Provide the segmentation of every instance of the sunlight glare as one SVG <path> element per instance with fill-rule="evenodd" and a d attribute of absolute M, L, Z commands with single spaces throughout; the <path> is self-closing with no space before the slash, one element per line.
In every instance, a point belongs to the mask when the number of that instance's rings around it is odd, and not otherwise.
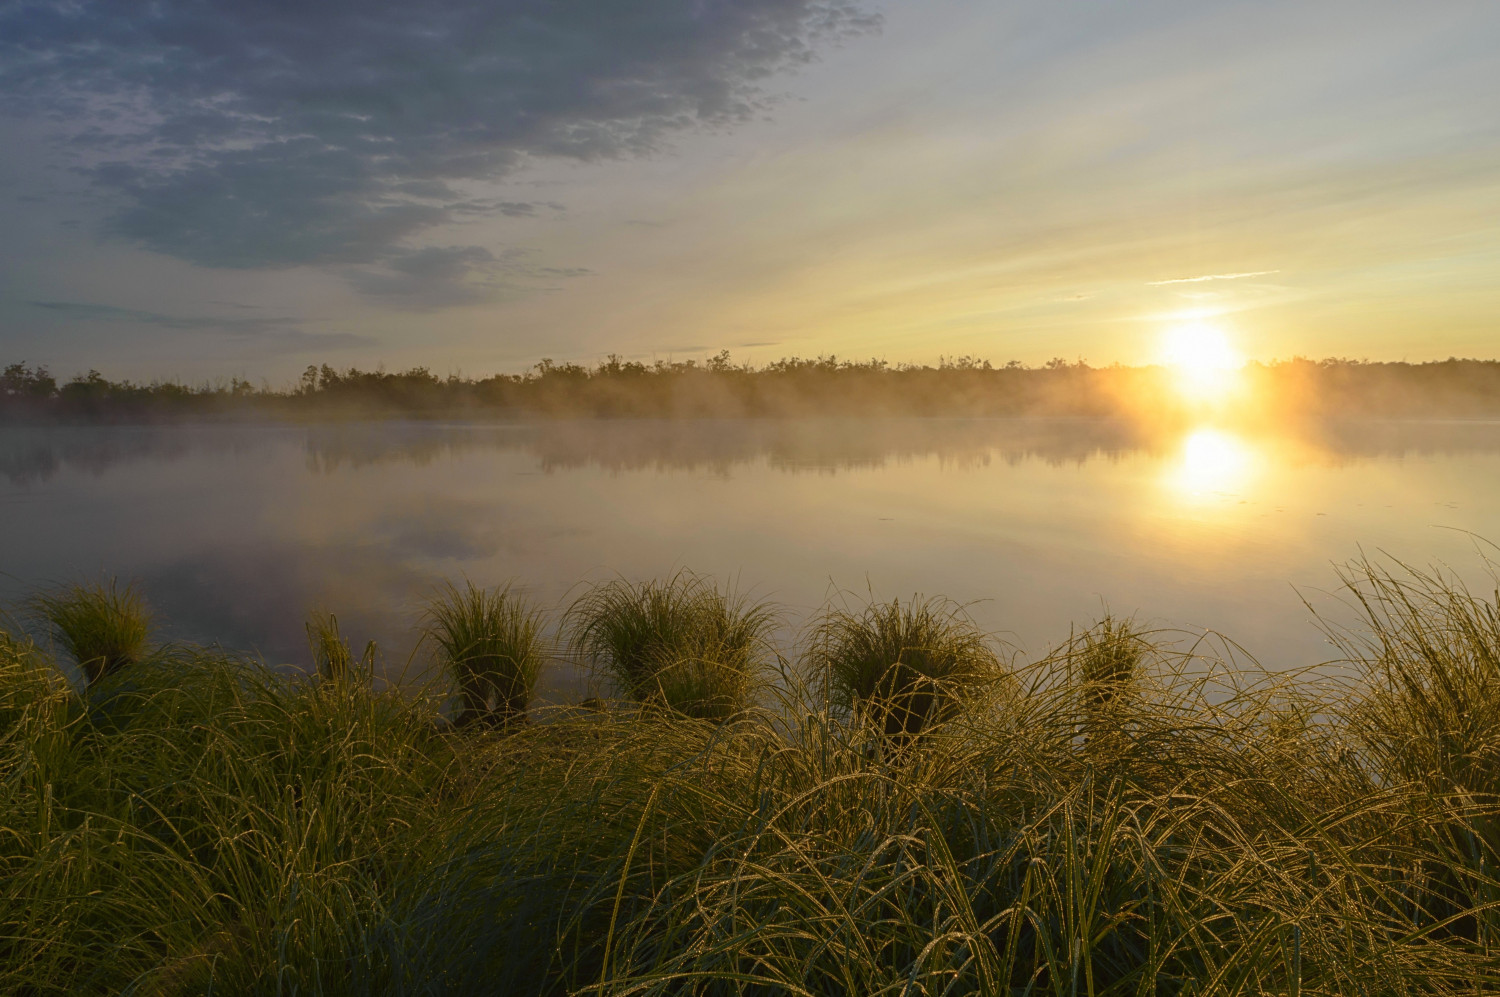
<path fill-rule="evenodd" d="M 1184 440 L 1180 457 L 1171 473 L 1169 487 L 1180 499 L 1199 501 L 1214 497 L 1226 497 L 1239 494 L 1252 477 L 1256 462 L 1255 453 L 1241 438 L 1218 429 L 1202 428 L 1193 432 Z"/>
<path fill-rule="evenodd" d="M 1222 330 L 1202 322 L 1172 327 L 1163 337 L 1161 353 L 1163 362 L 1175 372 L 1177 389 L 1185 398 L 1197 401 L 1219 401 L 1237 385 L 1244 359 L 1232 346 Z"/>

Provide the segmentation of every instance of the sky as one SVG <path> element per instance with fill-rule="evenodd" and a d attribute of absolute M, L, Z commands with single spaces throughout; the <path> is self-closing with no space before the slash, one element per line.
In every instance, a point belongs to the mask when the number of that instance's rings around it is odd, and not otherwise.
<path fill-rule="evenodd" d="M 523 370 L 544 357 L 592 364 L 610 353 L 644 361 L 697 359 L 724 350 L 744 363 L 823 354 L 917 363 L 964 355 L 1037 364 L 1055 356 L 1097 364 L 1153 362 L 1171 329 L 1206 323 L 1251 359 L 1336 356 L 1388 360 L 1500 355 L 1500 2 L 1358 0 L 452 0 L 295 3 L 283 0 L 0 0 L 0 363 L 44 364 L 63 377 L 93 367 L 114 378 L 202 380 L 236 375 L 284 386 L 309 363 L 482 375 Z"/>

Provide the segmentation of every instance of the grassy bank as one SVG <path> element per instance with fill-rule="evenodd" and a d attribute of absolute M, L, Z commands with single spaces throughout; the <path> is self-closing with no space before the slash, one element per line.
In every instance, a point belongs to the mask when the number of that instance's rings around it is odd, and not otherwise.
<path fill-rule="evenodd" d="M 295 680 L 223 654 L 143 643 L 105 617 L 145 612 L 126 590 L 70 590 L 36 604 L 35 642 L 16 624 L 0 641 L 0 992 L 137 993 L 1357 994 L 1486 993 L 1500 974 L 1500 621 L 1495 604 L 1436 578 L 1360 565 L 1347 579 L 1367 622 L 1341 638 L 1360 676 L 1348 685 L 1239 669 L 1201 647 L 1184 651 L 1117 619 L 1100 621 L 1034 664 L 1008 664 L 954 606 L 930 599 L 830 609 L 793 649 L 767 645 L 769 611 L 692 578 L 589 592 L 563 617 L 565 644 L 539 651 L 542 618 L 509 591 L 451 590 L 426 621 L 472 721 L 443 720 L 439 695 L 375 690 L 331 618 L 310 626 L 321 674 Z M 572 650 L 621 680 L 622 701 L 524 713 L 537 654 Z M 93 681 L 79 689 L 64 680 L 48 649 L 57 646 Z"/>

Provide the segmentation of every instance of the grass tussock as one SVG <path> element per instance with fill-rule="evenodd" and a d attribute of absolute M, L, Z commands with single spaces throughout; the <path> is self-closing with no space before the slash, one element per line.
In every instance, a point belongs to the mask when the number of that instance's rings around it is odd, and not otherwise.
<path fill-rule="evenodd" d="M 63 683 L 45 650 L 18 633 L 0 635 L 0 993 L 634 994 L 1471 995 L 1490 992 L 1500 966 L 1500 886 L 1494 849 L 1500 649 L 1496 604 L 1438 577 L 1362 564 L 1347 579 L 1364 625 L 1338 634 L 1360 681 L 1350 684 L 1257 671 L 1221 645 L 1187 643 L 1106 618 L 1040 660 L 1011 667 L 1001 695 L 966 694 L 948 715 L 934 705 L 904 751 L 868 751 L 886 728 L 848 721 L 898 684 L 888 664 L 955 660 L 975 634 L 952 606 L 914 600 L 824 616 L 803 642 L 826 656 L 804 686 L 779 687 L 775 709 L 748 707 L 716 724 L 684 723 L 666 710 L 549 711 L 496 737 L 438 723 L 435 698 L 381 691 L 363 682 L 294 682 L 255 663 L 181 647 L 151 654 L 80 695 Z M 463 591 L 453 603 L 493 623 L 497 594 Z M 997 664 L 975 651 L 954 676 Z"/>
<path fill-rule="evenodd" d="M 603 671 L 628 698 L 646 706 L 663 706 L 673 712 L 699 719 L 722 721 L 747 707 L 766 667 L 770 649 L 768 638 L 778 623 L 774 608 L 719 588 L 710 580 L 683 570 L 667 580 L 631 583 L 622 579 L 596 585 L 572 604 L 566 617 L 572 648 Z"/>
<path fill-rule="evenodd" d="M 335 615 L 314 612 L 305 626 L 313 658 L 314 672 L 322 681 L 345 682 L 356 679 L 370 680 L 373 676 L 377 649 L 374 641 L 368 642 L 362 654 L 357 659 L 346 638 L 341 635 L 337 619 Z"/>
<path fill-rule="evenodd" d="M 1107 613 L 1100 621 L 1072 638 L 1067 649 L 1066 659 L 1071 667 L 1073 681 L 1080 689 L 1085 702 L 1091 709 L 1104 709 L 1114 702 L 1132 695 L 1141 676 L 1142 668 L 1154 649 L 1149 635 L 1145 633 L 1131 620 L 1120 620 Z"/>
<path fill-rule="evenodd" d="M 935 724 L 951 717 L 959 706 L 995 685 L 1003 670 L 990 639 L 959 606 L 945 600 L 915 596 L 907 601 L 873 602 L 861 609 L 832 605 L 813 626 L 803 662 L 810 677 L 823 683 L 829 703 L 848 716 L 873 722 L 892 742 L 905 743 Z"/>
<path fill-rule="evenodd" d="M 34 612 L 46 623 L 51 636 L 75 661 L 89 684 L 139 661 L 145 654 L 151 618 L 143 597 L 130 584 L 122 587 L 113 578 L 106 582 L 89 585 L 72 585 L 53 593 L 40 594 L 33 599 Z"/>
<path fill-rule="evenodd" d="M 542 637 L 543 615 L 508 586 L 490 591 L 467 581 L 462 589 L 449 585 L 429 607 L 426 634 L 436 642 L 442 662 L 456 680 L 461 702 L 457 723 L 493 726 L 524 718 L 545 659 Z"/>

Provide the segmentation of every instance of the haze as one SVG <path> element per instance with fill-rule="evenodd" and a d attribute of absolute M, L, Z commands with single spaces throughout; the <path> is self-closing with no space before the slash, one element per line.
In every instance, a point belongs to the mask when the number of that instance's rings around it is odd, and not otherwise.
<path fill-rule="evenodd" d="M 832 353 L 916 363 L 965 354 L 1036 364 L 1056 355 L 1101 364 L 1151 362 L 1172 327 L 1208 321 L 1239 357 L 1344 356 L 1418 360 L 1493 353 L 1500 241 L 1499 7 L 1492 3 L 1041 2 L 701 0 L 299 5 L 242 2 L 55 3 L 12 0 L 0 6 L 0 358 L 134 378 L 244 376 L 288 384 L 309 362 L 476 373 L 523 369 L 538 360 L 687 359 L 730 349 L 738 362 Z"/>

